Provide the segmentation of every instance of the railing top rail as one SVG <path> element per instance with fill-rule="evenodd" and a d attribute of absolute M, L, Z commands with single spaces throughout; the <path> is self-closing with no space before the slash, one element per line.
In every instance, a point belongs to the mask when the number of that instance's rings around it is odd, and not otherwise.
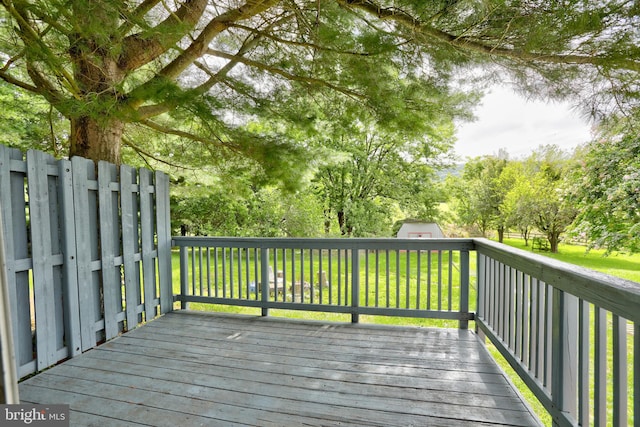
<path fill-rule="evenodd" d="M 182 247 L 202 247 L 273 248 L 322 249 L 354 249 L 423 250 L 473 250 L 473 239 L 426 239 L 368 238 L 268 238 L 242 237 L 206 237 L 174 236 L 173 241 L 173 246 Z"/>
<path fill-rule="evenodd" d="M 508 246 L 485 239 L 474 239 L 475 248 L 478 252 L 489 256 L 522 272 L 564 291 L 630 320 L 640 323 L 640 283 L 620 278 L 561 261 Z"/>

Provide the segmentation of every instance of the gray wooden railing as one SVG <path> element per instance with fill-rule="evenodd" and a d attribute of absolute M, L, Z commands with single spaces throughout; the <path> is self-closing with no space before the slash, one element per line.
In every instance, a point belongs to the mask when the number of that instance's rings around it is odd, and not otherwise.
<path fill-rule="evenodd" d="M 463 329 L 474 316 L 469 312 L 469 250 L 473 247 L 470 239 L 277 239 L 243 238 L 201 238 L 175 237 L 172 244 L 180 248 L 181 293 L 175 298 L 182 303 L 198 302 L 260 307 L 264 314 L 274 308 L 351 314 L 352 321 L 357 322 L 360 315 L 384 315 L 458 320 Z"/>
<path fill-rule="evenodd" d="M 490 339 L 551 415 L 554 425 L 613 426 L 640 425 L 640 420 L 632 416 L 640 412 L 640 375 L 640 284 L 624 280 L 482 239 L 294 239 L 206 238 L 175 237 L 172 244 L 180 249 L 180 293 L 174 297 L 185 307 L 191 302 L 237 305 L 261 308 L 264 316 L 271 308 L 349 313 L 355 323 L 363 314 L 459 320 L 460 328 L 466 328 L 469 320 L 475 320 L 478 331 Z M 477 258 L 469 260 L 469 251 L 476 251 Z M 470 270 L 470 264 L 476 264 L 476 274 Z M 477 314 L 468 308 L 477 305 Z"/>
<path fill-rule="evenodd" d="M 474 240 L 478 258 L 478 298 L 476 324 L 494 344 L 549 412 L 555 425 L 640 426 L 640 284 L 529 253 L 485 240 Z"/>
<path fill-rule="evenodd" d="M 164 174 L 101 162 L 96 166 L 93 161 L 76 157 L 70 160 L 57 160 L 44 153 L 32 150 L 26 154 L 0 145 L 0 209 L 2 213 L 6 284 L 11 306 L 10 320 L 12 326 L 16 369 L 20 377 L 39 371 L 84 351 L 172 308 L 170 231 L 168 177 Z"/>

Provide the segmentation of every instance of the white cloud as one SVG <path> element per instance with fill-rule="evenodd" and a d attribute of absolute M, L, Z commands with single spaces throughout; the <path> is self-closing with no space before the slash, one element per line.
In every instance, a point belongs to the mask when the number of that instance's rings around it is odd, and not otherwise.
<path fill-rule="evenodd" d="M 477 118 L 475 122 L 459 124 L 455 151 L 461 159 L 478 156 L 496 154 L 502 148 L 506 149 L 511 158 L 526 156 L 541 145 L 554 144 L 565 150 L 569 150 L 591 139 L 591 125 L 566 103 L 529 101 L 505 87 L 493 87 L 489 93 L 483 98 L 482 103 L 475 111 Z"/>

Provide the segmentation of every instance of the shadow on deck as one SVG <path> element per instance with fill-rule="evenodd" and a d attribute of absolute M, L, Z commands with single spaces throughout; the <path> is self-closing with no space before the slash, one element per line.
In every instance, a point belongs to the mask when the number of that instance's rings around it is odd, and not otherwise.
<path fill-rule="evenodd" d="M 107 426 L 140 425 L 193 426 L 245 425 L 256 426 L 326 425 L 371 426 L 486 426 L 495 425 L 540 426 L 538 421 L 473 332 L 466 330 L 310 322 L 270 318 L 183 311 L 177 310 L 20 383 L 21 402 L 71 405 L 71 426 L 92 425 Z"/>

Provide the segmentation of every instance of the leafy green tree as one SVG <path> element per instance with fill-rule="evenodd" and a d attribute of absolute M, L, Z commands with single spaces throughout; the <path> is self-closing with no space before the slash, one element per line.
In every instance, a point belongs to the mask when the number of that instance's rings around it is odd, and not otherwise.
<path fill-rule="evenodd" d="M 447 82 L 459 67 L 482 68 L 503 78 L 506 69 L 521 89 L 540 96 L 579 97 L 597 109 L 619 104 L 624 110 L 637 99 L 640 66 L 637 23 L 638 5 L 628 1 L 587 2 L 583 0 L 556 2 L 504 1 L 462 2 L 456 1 L 314 0 L 251 0 L 228 2 L 205 0 L 136 0 L 127 2 L 116 0 L 2 0 L 0 22 L 0 80 L 45 99 L 57 112 L 69 120 L 69 154 L 120 162 L 122 146 L 135 147 L 138 155 L 153 154 L 145 145 L 149 138 L 135 140 L 135 127 L 200 143 L 223 156 L 240 153 L 262 163 L 267 174 L 300 162 L 300 153 L 286 135 L 266 135 L 248 131 L 245 125 L 257 117 L 268 118 L 280 116 L 282 106 L 293 99 L 291 90 L 307 90 L 310 95 L 330 91 L 358 101 L 375 114 L 379 123 L 394 119 L 408 105 L 405 87 L 393 87 L 381 78 L 388 64 L 420 79 Z M 284 156 L 293 150 L 298 156 Z"/>
<path fill-rule="evenodd" d="M 554 144 L 538 147 L 526 161 L 529 165 L 530 170 L 534 171 L 530 183 L 532 193 L 537 195 L 534 201 L 522 207 L 532 209 L 527 215 L 531 215 L 536 228 L 546 235 L 552 253 L 557 253 L 561 235 L 565 232 L 575 219 L 577 214 L 576 205 L 570 201 L 570 187 L 572 170 L 575 166 L 567 154 Z"/>
<path fill-rule="evenodd" d="M 30 148 L 40 149 L 59 156 L 65 154 L 64 147 L 65 132 L 66 128 L 63 118 L 43 99 L 0 81 L 0 104 L 2 108 L 0 112 L 0 144 L 17 148 L 25 151 Z"/>
<path fill-rule="evenodd" d="M 506 224 L 507 228 L 515 227 L 519 232 L 525 242 L 525 246 L 528 246 L 529 238 L 535 223 L 536 206 L 538 202 L 539 193 L 538 192 L 543 185 L 535 181 L 541 177 L 537 177 L 525 168 L 525 162 L 519 161 L 512 161 L 507 166 L 503 172 L 511 177 L 513 184 L 506 195 L 500 208 L 500 210 L 506 219 Z"/>
<path fill-rule="evenodd" d="M 461 177 L 454 180 L 452 190 L 454 195 L 458 200 L 456 211 L 462 223 L 469 226 L 476 226 L 484 237 L 491 228 L 498 230 L 499 241 L 503 239 L 506 222 L 500 208 L 508 190 L 504 186 L 506 181 L 500 181 L 501 174 L 508 162 L 505 152 L 500 156 L 485 156 L 472 159 L 466 163 Z"/>
<path fill-rule="evenodd" d="M 575 202 L 579 212 L 574 224 L 573 233 L 587 238 L 592 246 L 605 247 L 609 251 L 625 250 L 635 252 L 640 251 L 640 138 L 637 124 L 639 115 L 637 111 L 635 115 L 623 118 L 613 118 L 602 126 L 596 138 L 585 147 L 584 160 L 576 176 L 573 189 Z"/>

